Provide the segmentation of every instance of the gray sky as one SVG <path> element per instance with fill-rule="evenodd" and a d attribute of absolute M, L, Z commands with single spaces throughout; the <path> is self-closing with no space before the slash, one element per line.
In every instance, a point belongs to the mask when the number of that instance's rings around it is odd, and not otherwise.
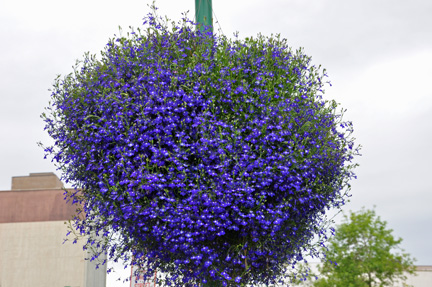
<path fill-rule="evenodd" d="M 213 0 L 213 8 L 220 25 L 225 35 L 230 36 L 237 30 L 242 38 L 247 36 L 281 34 L 293 48 L 304 47 L 306 54 L 312 56 L 313 62 L 326 68 L 333 86 L 326 89 L 326 98 L 339 101 L 342 107 L 347 108 L 346 119 L 353 121 L 357 140 L 363 147 L 357 171 L 358 179 L 353 182 L 351 202 L 344 207 L 345 211 L 376 207 L 377 214 L 387 221 L 395 235 L 403 238 L 403 248 L 415 257 L 418 265 L 432 265 L 432 249 L 429 242 L 432 237 L 432 166 L 431 140 L 432 135 L 432 1 L 425 0 L 362 0 Z M 0 136 L 0 190 L 9 190 L 11 177 L 36 172 L 56 171 L 50 160 L 43 160 L 43 152 L 35 143 L 39 141 L 49 143 L 49 139 L 42 129 L 44 125 L 39 116 L 48 104 L 51 86 L 56 75 L 70 73 L 75 60 L 80 59 L 87 50 L 96 55 L 117 31 L 120 25 L 125 33 L 129 26 L 140 27 L 143 18 L 149 11 L 147 5 L 150 1 L 77 0 L 73 1 L 44 0 L 36 1 L 3 0 L 0 4 Z M 194 0 L 158 0 L 159 15 L 166 15 L 173 20 L 180 20 L 182 12 L 189 10 L 189 16 L 193 18 Z"/>

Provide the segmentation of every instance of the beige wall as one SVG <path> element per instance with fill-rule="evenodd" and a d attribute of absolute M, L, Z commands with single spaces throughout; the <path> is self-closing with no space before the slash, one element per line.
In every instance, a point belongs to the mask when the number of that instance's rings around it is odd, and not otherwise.
<path fill-rule="evenodd" d="M 432 266 L 416 266 L 417 271 L 414 275 L 410 275 L 406 276 L 408 277 L 405 283 L 409 285 L 411 285 L 415 287 L 431 287 L 432 285 Z"/>
<path fill-rule="evenodd" d="M 407 278 L 404 282 L 396 281 L 391 287 L 403 287 L 407 286 L 420 287 L 432 287 L 432 268 L 431 264 L 426 266 L 416 266 L 416 272 L 413 274 L 406 274 Z M 302 284 L 292 285 L 294 286 L 309 287 L 313 286 L 312 282 L 315 280 L 313 278 L 309 277 L 307 281 Z M 311 271 L 315 274 L 319 274 L 319 263 L 310 263 Z"/>
<path fill-rule="evenodd" d="M 43 287 L 85 286 L 85 270 L 86 266 L 84 258 L 85 254 L 80 244 L 72 244 L 72 242 L 67 242 L 63 243 L 67 231 L 67 227 L 63 221 L 48 221 L 40 222 L 0 223 L 0 287 L 18 287 L 22 286 Z"/>
<path fill-rule="evenodd" d="M 24 190 L 47 189 L 63 189 L 63 184 L 55 174 L 51 172 L 46 173 L 30 173 L 29 176 L 18 176 L 12 177 L 11 186 L 11 190 Z"/>

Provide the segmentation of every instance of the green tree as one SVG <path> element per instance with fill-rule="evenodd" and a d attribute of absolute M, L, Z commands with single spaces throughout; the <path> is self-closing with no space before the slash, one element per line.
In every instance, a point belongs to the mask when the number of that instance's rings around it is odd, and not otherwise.
<path fill-rule="evenodd" d="M 350 212 L 349 216 L 345 215 L 343 223 L 337 227 L 334 237 L 330 240 L 328 248 L 326 252 L 326 262 L 321 266 L 320 271 L 322 278 L 314 282 L 314 286 L 319 287 L 337 286 L 352 287 L 393 286 L 394 282 L 398 280 L 405 280 L 407 272 L 413 274 L 414 270 L 413 262 L 415 260 L 400 247 L 402 238 L 395 238 L 392 234 L 392 230 L 387 228 L 387 223 L 383 221 L 376 214 L 374 210 L 366 210 L 364 209 L 358 212 Z"/>

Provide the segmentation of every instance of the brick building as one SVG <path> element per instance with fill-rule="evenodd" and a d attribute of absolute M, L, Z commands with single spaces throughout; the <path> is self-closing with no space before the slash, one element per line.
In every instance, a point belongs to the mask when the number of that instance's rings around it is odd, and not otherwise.
<path fill-rule="evenodd" d="M 79 241 L 75 244 L 69 241 L 64 242 L 68 229 L 66 221 L 71 220 L 76 212 L 76 207 L 66 203 L 64 196 L 63 184 L 54 173 L 32 173 L 28 176 L 12 177 L 12 190 L 0 191 L 0 287 L 30 286 L 35 287 L 49 287 L 53 286 L 60 287 L 99 287 L 106 286 L 106 265 L 99 269 L 95 269 L 95 263 L 84 259 L 87 255 Z"/>

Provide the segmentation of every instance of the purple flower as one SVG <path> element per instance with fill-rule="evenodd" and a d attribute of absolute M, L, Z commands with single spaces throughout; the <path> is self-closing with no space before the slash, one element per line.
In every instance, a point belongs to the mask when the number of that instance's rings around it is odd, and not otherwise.
<path fill-rule="evenodd" d="M 51 156 L 63 173 L 62 180 L 73 183 L 78 192 L 67 194 L 74 202 L 80 203 L 86 216 L 77 216 L 75 226 L 82 235 L 88 235 L 88 246 L 98 241 L 95 235 L 116 236 L 119 240 L 98 240 L 100 253 L 105 252 L 114 260 L 122 258 L 151 271 L 158 269 L 169 274 L 167 280 L 178 285 L 215 280 L 227 285 L 273 283 L 284 274 L 286 264 L 295 265 L 307 253 L 315 254 L 317 246 L 310 241 L 317 235 L 325 234 L 323 215 L 329 207 L 341 207 L 347 195 L 348 180 L 354 177 L 352 160 L 358 152 L 351 137 L 352 123 L 343 121 L 335 103 L 322 99 L 324 71 L 312 66 L 309 58 L 300 51 L 292 52 L 283 39 L 262 37 L 232 40 L 196 31 L 188 19 L 174 30 L 164 26 L 152 13 L 144 20 L 151 29 L 110 40 L 100 58 L 86 56 L 74 73 L 55 81 L 51 103 L 43 117 L 48 132 L 56 144 L 45 148 L 46 154 Z"/>

